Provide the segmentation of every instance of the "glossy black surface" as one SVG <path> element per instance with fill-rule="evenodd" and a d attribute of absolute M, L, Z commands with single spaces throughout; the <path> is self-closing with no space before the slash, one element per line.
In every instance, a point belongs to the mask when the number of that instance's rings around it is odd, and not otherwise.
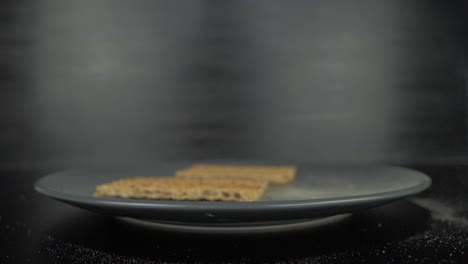
<path fill-rule="evenodd" d="M 153 231 L 124 225 L 110 218 L 60 203 L 42 196 L 33 191 L 32 183 L 49 170 L 1 170 L 2 182 L 0 186 L 0 210 L 1 214 L 0 229 L 0 263 L 99 263 L 103 262 L 138 263 L 191 263 L 195 261 L 211 263 L 239 263 L 262 262 L 286 263 L 465 263 L 468 259 L 468 225 L 467 210 L 468 166 L 419 166 L 415 167 L 433 177 L 433 187 L 415 200 L 406 200 L 355 214 L 347 221 L 318 230 L 306 232 L 292 232 L 281 235 L 241 236 L 207 236 Z"/>

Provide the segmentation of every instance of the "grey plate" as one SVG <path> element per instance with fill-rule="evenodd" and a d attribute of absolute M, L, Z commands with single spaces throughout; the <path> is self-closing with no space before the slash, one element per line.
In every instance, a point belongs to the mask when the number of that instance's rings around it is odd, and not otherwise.
<path fill-rule="evenodd" d="M 83 208 L 110 215 L 162 221 L 173 221 L 185 223 L 205 223 L 228 224 L 256 222 L 272 222 L 309 219 L 347 213 L 380 205 L 421 192 L 430 186 L 431 180 L 422 173 L 404 168 L 375 166 L 323 166 L 303 165 L 298 167 L 297 179 L 291 184 L 280 186 L 271 186 L 259 202 L 225 202 L 145 200 L 110 198 L 96 198 L 92 196 L 95 186 L 107 182 L 126 177 L 139 176 L 172 175 L 175 170 L 190 166 L 191 162 L 155 164 L 154 168 L 140 169 L 85 170 L 60 172 L 43 177 L 36 182 L 35 189 L 39 192 L 54 199 Z"/>

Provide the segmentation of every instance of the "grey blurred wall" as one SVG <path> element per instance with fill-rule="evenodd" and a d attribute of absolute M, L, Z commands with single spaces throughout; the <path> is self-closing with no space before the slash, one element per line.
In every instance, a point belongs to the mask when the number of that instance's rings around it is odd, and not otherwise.
<path fill-rule="evenodd" d="M 67 166 L 94 163 L 190 159 L 222 158 L 320 162 L 416 160 L 466 157 L 466 97 L 467 9 L 463 1 L 252 1 L 76 1 L 42 0 L 2 3 L 0 26 L 0 122 L 0 163 L 43 163 Z"/>

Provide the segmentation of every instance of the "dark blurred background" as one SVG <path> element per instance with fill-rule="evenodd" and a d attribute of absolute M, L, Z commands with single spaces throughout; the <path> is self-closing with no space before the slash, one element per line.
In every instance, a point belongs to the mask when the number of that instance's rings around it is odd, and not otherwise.
<path fill-rule="evenodd" d="M 190 159 L 249 159 L 297 162 L 346 162 L 373 161 L 396 162 L 464 160 L 467 156 L 467 99 L 468 5 L 463 1 L 409 0 L 375 1 L 324 1 L 238 0 L 173 1 L 47 0 L 34 1 L 13 0 L 0 2 L 0 166 L 83 166 L 91 164 Z"/>

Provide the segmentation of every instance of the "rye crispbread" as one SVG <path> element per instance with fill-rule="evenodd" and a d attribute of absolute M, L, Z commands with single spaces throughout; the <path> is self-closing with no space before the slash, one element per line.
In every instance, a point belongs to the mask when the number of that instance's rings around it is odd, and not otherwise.
<path fill-rule="evenodd" d="M 276 184 L 284 184 L 294 180 L 296 173 L 296 166 L 259 166 L 225 165 L 197 164 L 193 164 L 192 167 L 176 171 L 176 178 L 193 179 L 243 179 L 264 180 Z"/>
<path fill-rule="evenodd" d="M 135 178 L 123 179 L 97 186 L 94 195 L 96 197 L 115 197 L 126 198 L 172 200 L 199 200 L 222 201 L 255 201 L 259 199 L 267 188 L 268 181 L 248 180 L 214 179 L 186 179 L 171 177 L 141 177 Z"/>

